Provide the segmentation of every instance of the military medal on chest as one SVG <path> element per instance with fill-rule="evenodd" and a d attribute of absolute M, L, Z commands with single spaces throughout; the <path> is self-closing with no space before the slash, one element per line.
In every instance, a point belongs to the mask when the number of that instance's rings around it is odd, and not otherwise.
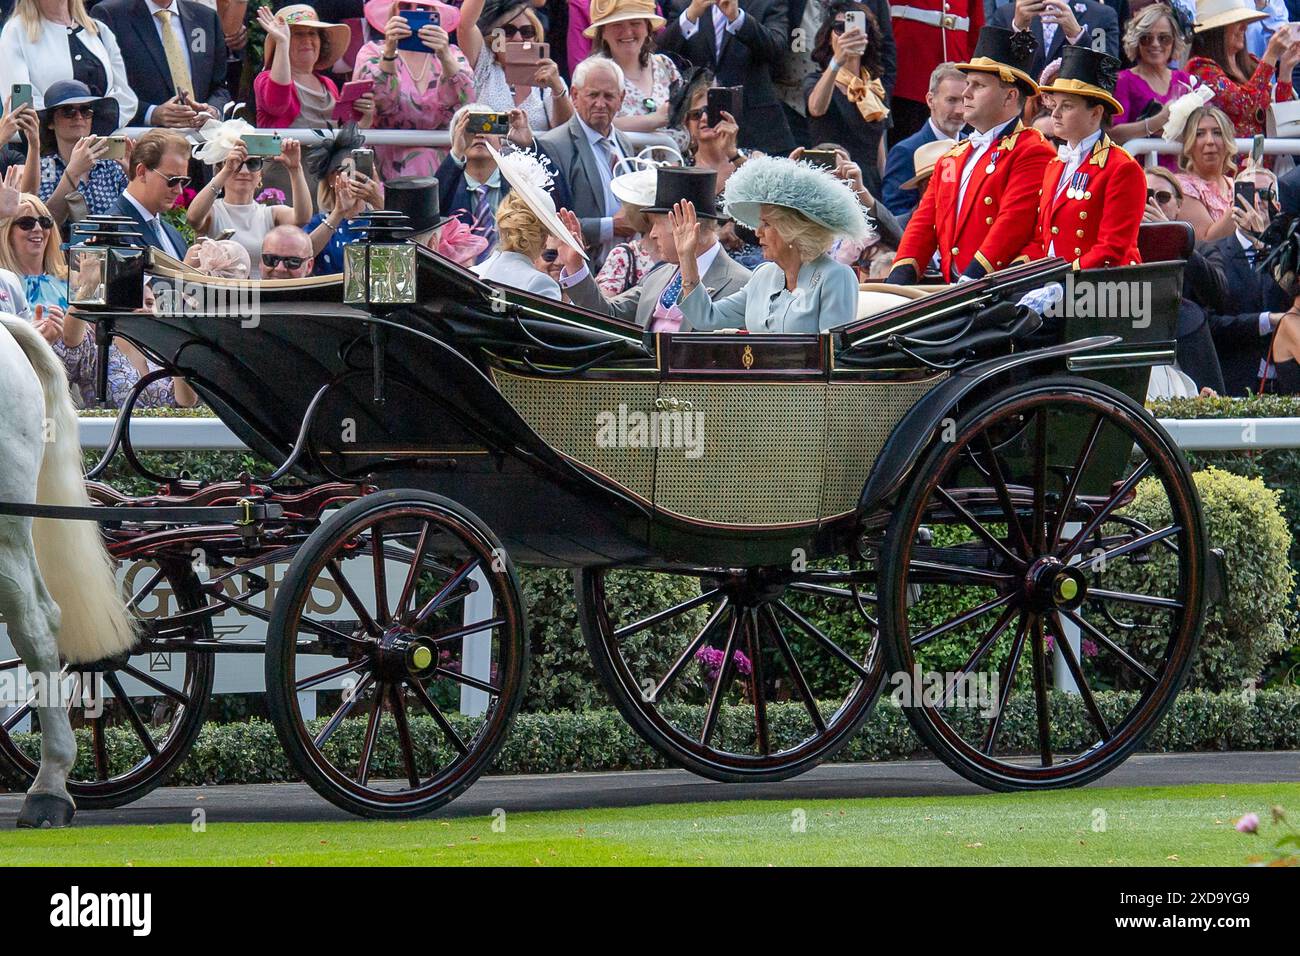
<path fill-rule="evenodd" d="M 994 173 L 997 160 L 1000 156 L 1000 150 L 995 150 L 988 156 L 988 163 L 985 169 L 986 176 Z"/>
<path fill-rule="evenodd" d="M 1089 179 L 1089 174 L 1080 170 L 1075 172 L 1072 177 L 1070 185 L 1066 192 L 1069 199 L 1076 200 L 1080 200 L 1084 198 L 1086 189 Z"/>

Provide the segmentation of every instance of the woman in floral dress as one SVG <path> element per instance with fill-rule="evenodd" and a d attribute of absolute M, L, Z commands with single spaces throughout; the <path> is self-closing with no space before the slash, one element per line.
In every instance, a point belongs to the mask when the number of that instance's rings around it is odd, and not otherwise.
<path fill-rule="evenodd" d="M 369 25 L 384 37 L 363 45 L 355 58 L 354 80 L 374 80 L 375 128 L 428 130 L 446 128 L 458 107 L 474 100 L 473 72 L 462 52 L 450 42 L 448 34 L 459 24 L 460 10 L 432 0 L 402 0 L 396 4 L 385 0 L 371 0 L 364 8 Z M 430 147 L 400 146 L 377 146 L 376 161 L 382 179 L 435 176 L 443 153 Z M 441 24 L 421 27 L 419 38 L 428 52 L 401 50 L 397 44 L 412 34 L 402 11 L 437 9 Z"/>
<path fill-rule="evenodd" d="M 626 132 L 651 132 L 664 128 L 668 124 L 670 95 L 673 84 L 682 81 L 678 69 L 666 55 L 655 52 L 654 34 L 665 22 L 656 12 L 652 0 L 593 0 L 591 7 L 592 24 L 584 31 L 585 36 L 594 40 L 594 53 L 614 60 L 623 72 L 625 95 L 623 103 L 614 121 L 615 126 Z"/>

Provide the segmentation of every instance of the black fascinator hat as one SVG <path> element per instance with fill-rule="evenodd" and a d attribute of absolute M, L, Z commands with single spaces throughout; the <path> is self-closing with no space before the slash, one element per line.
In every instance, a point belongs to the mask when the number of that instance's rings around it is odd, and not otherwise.
<path fill-rule="evenodd" d="M 338 130 L 333 139 L 327 139 L 308 150 L 305 160 L 305 169 L 317 180 L 325 179 L 342 165 L 343 161 L 350 158 L 351 150 L 364 147 L 366 141 L 355 123 L 348 123 Z"/>

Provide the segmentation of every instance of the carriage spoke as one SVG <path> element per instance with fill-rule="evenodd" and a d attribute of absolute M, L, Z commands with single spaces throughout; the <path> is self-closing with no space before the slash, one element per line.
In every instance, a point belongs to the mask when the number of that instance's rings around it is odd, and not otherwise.
<path fill-rule="evenodd" d="M 783 601 L 778 600 L 775 605 L 806 634 L 825 648 L 844 663 L 860 677 L 864 679 L 870 679 L 869 671 L 835 643 L 826 635 L 814 625 Z"/>
<path fill-rule="evenodd" d="M 91 720 L 92 742 L 95 774 L 98 781 L 107 781 L 109 772 L 109 761 L 107 751 L 104 726 L 105 718 L 102 712 L 100 716 Z"/>
<path fill-rule="evenodd" d="M 972 654 L 954 678 L 951 684 L 946 690 L 943 698 L 939 705 L 940 710 L 949 706 L 951 697 L 964 676 L 976 670 L 1007 628 L 1012 620 L 1019 612 L 1018 607 L 1008 607 L 985 638 Z"/>
<path fill-rule="evenodd" d="M 78 701 L 83 688 L 83 681 L 81 672 L 77 672 L 73 674 L 73 684 L 74 690 L 70 692 L 65 703 L 65 709 L 71 714 L 73 707 Z"/>
<path fill-rule="evenodd" d="M 751 663 L 750 681 L 751 695 L 755 713 L 756 736 L 759 752 L 764 756 L 769 756 L 771 752 L 770 739 L 761 658 L 763 649 L 758 621 L 758 611 L 752 608 L 747 611 L 746 635 Z"/>
<path fill-rule="evenodd" d="M 1032 471 L 1033 478 L 1032 543 L 1035 555 L 1043 553 L 1046 544 L 1045 540 L 1046 506 L 1045 500 L 1046 490 L 1046 412 L 1041 409 L 1036 412 L 1035 423 L 1034 453 Z"/>
<path fill-rule="evenodd" d="M 356 780 L 363 787 L 368 785 L 370 766 L 382 716 L 383 703 L 388 685 L 383 681 L 376 683 L 364 740 Z"/>
<path fill-rule="evenodd" d="M 1095 564 L 1100 568 L 1104 568 L 1105 564 L 1115 559 L 1138 550 L 1146 549 L 1179 533 L 1184 529 L 1178 525 L 1172 525 L 1156 531 L 1152 531 L 1087 559 L 1084 564 Z"/>
<path fill-rule="evenodd" d="M 104 680 L 124 707 L 129 722 L 152 758 L 157 758 L 159 754 L 156 744 L 146 725 L 135 706 L 134 702 L 127 696 L 116 674 L 111 671 L 106 671 L 103 676 Z"/>
<path fill-rule="evenodd" d="M 300 692 L 325 682 L 333 678 L 357 670 L 368 662 L 364 659 L 358 659 L 328 669 L 312 676 L 296 681 L 295 690 Z"/>
<path fill-rule="evenodd" d="M 0 671 L 9 670 L 23 665 L 23 662 L 21 658 L 16 658 L 10 660 L 0 661 Z"/>
<path fill-rule="evenodd" d="M 1050 732 L 1050 716 L 1046 674 L 1044 636 L 1041 616 L 1034 615 L 1032 622 L 1032 637 L 1033 676 L 1035 696 L 1040 757 L 1042 767 L 1050 767 L 1052 763 Z"/>
<path fill-rule="evenodd" d="M 430 526 L 427 521 L 422 523 L 421 529 L 414 550 L 410 568 L 400 594 L 396 609 L 397 619 L 404 619 L 413 600 L 420 571 L 428 541 Z"/>
<path fill-rule="evenodd" d="M 1102 741 L 1109 741 L 1112 735 L 1111 731 L 1099 708 L 1091 689 L 1084 676 L 1081 664 L 1073 648 L 1067 639 L 1058 614 L 1053 614 L 1050 621 L 1056 646 L 1064 658 L 1088 713 L 1100 732 Z"/>
<path fill-rule="evenodd" d="M 331 577 L 350 606 L 357 615 L 360 622 L 368 633 L 377 636 L 383 631 L 373 618 L 347 579 L 336 557 L 326 562 Z"/>
<path fill-rule="evenodd" d="M 1108 499 L 1091 519 L 1076 534 L 1067 545 L 1060 557 L 1061 561 L 1068 561 L 1078 550 L 1086 540 L 1102 523 L 1146 474 L 1151 468 L 1150 459 L 1144 459 L 1134 470 L 1134 471 Z"/>
<path fill-rule="evenodd" d="M 735 651 L 737 634 L 740 628 L 740 610 L 732 612 L 724 653 L 723 661 L 713 688 L 700 739 L 701 744 L 707 747 L 716 725 L 725 691 L 730 683 L 734 667 L 733 660 Z"/>
<path fill-rule="evenodd" d="M 1008 604 L 1016 598 L 1016 592 L 1008 592 L 953 617 L 944 622 L 916 635 L 910 639 L 913 648 L 918 647 L 943 634 L 965 625 L 991 611 Z"/>
<path fill-rule="evenodd" d="M 1068 609 L 1062 608 L 1061 612 L 1070 620 L 1119 657 L 1121 661 L 1147 681 L 1153 684 L 1157 682 L 1157 677 L 1103 632 L 1090 622 Z"/>
<path fill-rule="evenodd" d="M 123 664 L 121 670 L 160 693 L 182 704 L 188 703 L 189 699 L 184 693 L 160 681 L 128 664 Z"/>
<path fill-rule="evenodd" d="M 437 667 L 433 672 L 435 676 L 445 677 L 498 697 L 502 692 L 500 688 L 488 683 L 442 667 Z"/>
<path fill-rule="evenodd" d="M 1067 516 L 1074 501 L 1081 478 L 1094 449 L 1096 441 L 1105 422 L 1104 416 L 1097 414 L 1077 458 L 1053 525 L 1050 541 L 1058 540 L 1066 521 Z"/>
<path fill-rule="evenodd" d="M 649 702 L 658 702 L 669 687 L 706 641 L 715 628 L 718 622 L 730 606 L 730 599 L 725 597 L 697 635 L 676 660 L 656 687 Z"/>
<path fill-rule="evenodd" d="M 952 565 L 920 559 L 909 561 L 909 569 L 945 575 L 949 578 L 961 579 L 988 585 L 1005 584 L 1015 579 L 1015 575 L 956 565 Z M 956 583 L 946 580 L 941 583 Z"/>
<path fill-rule="evenodd" d="M 720 592 L 721 588 L 715 588 L 701 594 L 641 620 L 614 630 L 614 637 L 619 640 L 687 612 L 710 600 Z"/>
<path fill-rule="evenodd" d="M 1026 561 L 1012 552 L 1003 541 L 994 536 L 978 519 L 946 490 L 941 488 L 936 488 L 936 492 L 952 512 L 958 515 L 967 526 L 1012 564 L 1021 567 L 1025 565 Z"/>
<path fill-rule="evenodd" d="M 342 704 L 314 740 L 314 745 L 317 750 L 321 750 L 346 717 L 350 714 L 363 693 L 375 679 L 373 673 L 366 673 L 349 694 L 346 692 Z"/>
<path fill-rule="evenodd" d="M 428 638 L 429 642 L 435 645 L 439 645 L 461 639 L 506 625 L 506 619 L 502 617 L 496 617 L 487 620 L 466 624 Z"/>
<path fill-rule="evenodd" d="M 383 535 L 381 528 L 382 521 L 376 521 L 372 527 L 370 537 L 375 586 L 375 593 L 378 614 L 377 623 L 384 626 L 390 622 L 391 616 L 388 605 L 386 574 L 386 559 Z"/>
<path fill-rule="evenodd" d="M 408 679 L 406 683 L 421 704 L 433 718 L 458 752 L 463 756 L 468 756 L 469 748 L 437 706 L 422 685 L 416 679 Z"/>
<path fill-rule="evenodd" d="M 1022 655 L 1024 644 L 1028 630 L 1028 619 L 1023 613 L 1020 618 L 1011 651 L 1000 676 L 999 695 L 998 706 L 991 720 L 984 739 L 982 751 L 985 755 L 991 756 L 1016 677 L 1018 663 Z"/>
<path fill-rule="evenodd" d="M 1026 536 L 1018 514 L 1015 508 L 995 449 L 987 432 L 982 432 L 981 436 L 990 460 L 990 474 L 994 481 L 994 489 L 1005 513 L 1009 529 L 1014 531 L 1022 553 L 1026 557 L 1032 555 L 1033 551 Z"/>
<path fill-rule="evenodd" d="M 127 611 L 134 611 L 142 599 L 152 592 L 165 575 L 165 570 L 159 566 L 141 588 L 127 601 L 125 606 Z"/>
<path fill-rule="evenodd" d="M 1120 602 L 1173 610 L 1183 608 L 1183 603 L 1174 599 L 1155 596 L 1090 588 L 1087 593 L 1090 598 Z"/>
<path fill-rule="evenodd" d="M 454 590 L 482 563 L 478 557 L 471 557 L 464 562 L 443 585 L 438 591 L 420 610 L 416 615 L 411 625 L 412 629 L 418 627 L 430 616 L 441 607 Z"/>
<path fill-rule="evenodd" d="M 417 789 L 420 785 L 420 778 L 417 770 L 414 751 L 410 735 L 400 683 L 389 684 L 390 697 L 401 750 L 409 784 L 412 789 Z"/>
<path fill-rule="evenodd" d="M 853 590 L 849 588 L 840 588 L 808 582 L 793 582 L 789 585 L 789 589 L 798 592 L 856 602 L 860 600 L 865 603 L 878 604 L 878 597 L 874 594 L 864 594 L 860 593 L 855 597 Z"/>
<path fill-rule="evenodd" d="M 777 618 L 769 605 L 764 605 L 764 610 L 777 647 L 785 662 L 787 669 L 799 692 L 801 698 L 818 733 L 825 734 L 827 727 L 807 682 L 787 640 Z"/>

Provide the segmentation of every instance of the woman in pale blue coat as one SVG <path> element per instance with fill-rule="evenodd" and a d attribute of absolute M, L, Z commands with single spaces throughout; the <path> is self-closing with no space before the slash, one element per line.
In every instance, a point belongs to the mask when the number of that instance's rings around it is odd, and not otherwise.
<path fill-rule="evenodd" d="M 696 212 L 690 201 L 677 204 L 670 213 L 681 268 L 682 288 L 678 304 L 683 314 L 682 330 L 703 331 L 744 328 L 751 332 L 820 333 L 855 320 L 857 312 L 858 280 L 853 269 L 830 258 L 827 252 L 838 237 L 863 242 L 871 233 L 868 215 L 848 185 L 821 168 L 783 158 L 765 157 L 751 160 L 729 178 L 723 193 L 727 214 L 756 231 L 766 259 L 743 290 L 713 303 L 705 290 L 697 292 L 700 283 L 696 255 L 698 240 Z"/>

